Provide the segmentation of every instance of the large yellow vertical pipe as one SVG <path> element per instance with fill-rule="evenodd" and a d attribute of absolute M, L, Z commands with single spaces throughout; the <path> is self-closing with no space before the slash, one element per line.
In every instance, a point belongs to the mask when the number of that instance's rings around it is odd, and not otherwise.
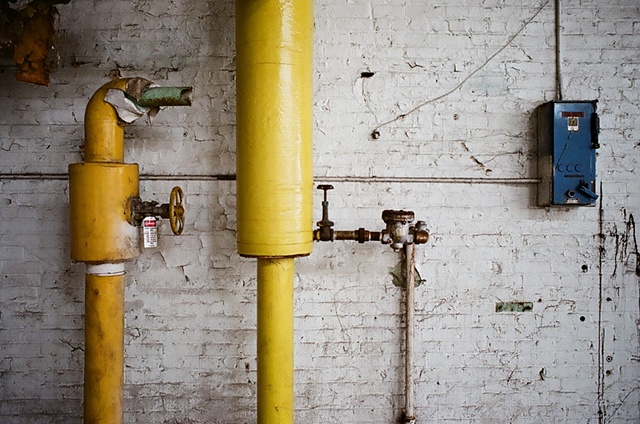
<path fill-rule="evenodd" d="M 280 259 L 258 259 L 258 342 L 257 346 L 258 362 L 258 423 L 264 424 L 287 423 L 293 423 L 294 387 L 294 378 L 293 374 L 294 366 L 293 331 L 294 327 L 293 304 L 294 258 L 282 258 Z"/>
<path fill-rule="evenodd" d="M 236 137 L 238 251 L 242 256 L 259 257 L 286 257 L 307 255 L 311 253 L 313 242 L 313 187 L 312 98 L 313 20 L 313 1 L 307 0 L 236 0 L 237 96 Z"/>
<path fill-rule="evenodd" d="M 237 150 L 237 246 L 239 255 L 258 258 L 258 424 L 293 423 L 294 390 L 293 385 L 293 307 L 294 257 L 311 254 L 313 242 L 313 181 L 312 106 L 313 0 L 236 0 L 236 81 L 237 101 L 236 128 Z"/>
<path fill-rule="evenodd" d="M 123 424 L 124 357 L 124 296 L 125 278 L 124 274 L 105 276 L 86 274 L 85 308 L 85 368 L 84 399 L 84 424 Z"/>

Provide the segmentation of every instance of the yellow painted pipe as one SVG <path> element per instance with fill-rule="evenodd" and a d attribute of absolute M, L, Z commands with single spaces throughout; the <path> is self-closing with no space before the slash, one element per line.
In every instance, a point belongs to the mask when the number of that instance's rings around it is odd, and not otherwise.
<path fill-rule="evenodd" d="M 135 258 L 141 254 L 139 239 L 139 228 L 129 223 L 131 212 L 129 202 L 130 198 L 139 196 L 139 164 L 97 163 L 78 163 L 69 165 L 69 188 L 71 256 L 73 260 L 90 263 L 119 262 Z"/>
<path fill-rule="evenodd" d="M 138 164 L 124 164 L 124 122 L 119 118 L 116 108 L 105 100 L 110 89 L 119 90 L 136 100 L 142 97 L 151 82 L 141 78 L 124 78 L 111 81 L 98 89 L 89 101 L 85 113 L 85 150 L 84 163 L 70 164 L 69 169 L 69 188 L 71 255 L 74 260 L 87 263 L 85 307 L 85 370 L 84 405 L 85 423 L 121 424 L 123 419 L 124 357 L 124 261 L 140 256 L 139 229 L 132 222 L 130 199 L 139 197 L 139 173 Z M 177 94 L 182 98 L 190 88 L 181 87 Z M 190 103 L 190 99 L 182 99 L 182 104 Z M 153 102 L 163 102 L 154 97 Z"/>
<path fill-rule="evenodd" d="M 313 242 L 313 183 L 312 108 L 313 6 L 312 0 L 236 0 L 236 71 L 237 108 L 236 121 L 237 155 L 237 247 L 240 255 L 252 257 L 283 257 L 307 255 L 311 253 Z"/>
<path fill-rule="evenodd" d="M 123 424 L 124 355 L 124 295 L 125 275 L 103 276 L 87 274 L 86 279 L 85 306 L 85 335 L 84 424 Z"/>
<path fill-rule="evenodd" d="M 91 98 L 85 110 L 85 154 L 84 158 L 85 162 L 124 162 L 124 123 L 120 121 L 114 107 L 110 104 L 104 101 L 104 97 L 109 89 L 118 89 L 126 92 L 127 84 L 131 79 L 124 78 L 117 79 L 105 84 L 97 90 Z"/>
<path fill-rule="evenodd" d="M 294 258 L 262 259 L 257 260 L 258 282 L 257 348 L 258 394 L 258 424 L 293 424 L 294 400 L 294 354 L 293 350 L 294 342 L 293 310 Z"/>
<path fill-rule="evenodd" d="M 258 258 L 258 424 L 293 423 L 294 408 L 293 313 L 294 257 L 310 254 L 313 246 L 313 181 L 312 108 L 313 0 L 236 0 L 236 101 L 237 233 L 237 248 L 240 255 Z"/>

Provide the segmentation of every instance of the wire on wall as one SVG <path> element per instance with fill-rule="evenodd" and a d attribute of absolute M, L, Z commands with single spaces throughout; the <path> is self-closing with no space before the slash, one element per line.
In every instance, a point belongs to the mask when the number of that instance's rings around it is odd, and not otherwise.
<path fill-rule="evenodd" d="M 508 47 L 541 12 L 545 7 L 549 4 L 550 0 L 546 0 L 535 12 L 531 17 L 524 22 L 517 32 L 510 36 L 506 43 L 490 56 L 478 67 L 468 75 L 456 86 L 443 94 L 425 101 L 419 104 L 412 109 L 404 113 L 399 115 L 394 118 L 383 123 L 374 128 L 371 134 L 372 138 L 377 139 L 381 136 L 379 130 L 383 127 L 405 118 L 407 116 L 416 112 L 425 106 L 438 101 L 450 95 L 460 89 L 464 84 L 493 60 L 497 56 Z"/>

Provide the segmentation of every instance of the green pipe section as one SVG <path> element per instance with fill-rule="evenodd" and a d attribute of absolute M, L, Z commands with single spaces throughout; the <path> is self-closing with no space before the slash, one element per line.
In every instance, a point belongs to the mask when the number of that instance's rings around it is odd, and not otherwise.
<path fill-rule="evenodd" d="M 143 107 L 185 106 L 191 106 L 192 102 L 191 93 L 192 95 L 192 87 L 151 87 L 145 89 L 142 93 L 140 99 L 135 101 L 136 104 Z"/>

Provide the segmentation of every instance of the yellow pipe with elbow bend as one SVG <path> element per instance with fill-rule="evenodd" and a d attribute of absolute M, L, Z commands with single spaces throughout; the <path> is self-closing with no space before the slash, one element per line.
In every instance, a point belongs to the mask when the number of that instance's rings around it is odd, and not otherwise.
<path fill-rule="evenodd" d="M 110 104 L 104 100 L 107 93 L 110 89 L 116 89 L 126 92 L 128 83 L 135 79 L 129 78 L 120 78 L 105 84 L 97 90 L 91 98 L 85 110 L 85 154 L 84 158 L 85 162 L 115 162 L 120 163 L 124 162 L 124 123 L 118 117 L 116 109 Z"/>
<path fill-rule="evenodd" d="M 313 243 L 313 185 L 312 102 L 313 0 L 236 0 L 236 82 L 237 100 L 236 128 L 237 150 L 237 247 L 239 255 L 258 258 L 258 322 L 257 326 L 258 366 L 258 424 L 293 423 L 294 411 L 293 311 L 294 257 L 310 255 Z"/>
<path fill-rule="evenodd" d="M 85 114 L 85 148 L 84 163 L 69 164 L 69 189 L 71 256 L 73 260 L 87 263 L 85 302 L 85 362 L 84 423 L 119 424 L 123 423 L 124 364 L 124 262 L 141 254 L 139 231 L 134 218 L 133 200 L 139 199 L 139 168 L 137 164 L 124 163 L 124 121 L 118 113 L 126 113 L 127 122 L 132 122 L 147 111 L 135 102 L 144 95 L 151 82 L 141 78 L 122 78 L 105 84 L 97 90 L 88 103 Z M 182 105 L 190 105 L 189 86 L 170 91 L 180 96 Z M 166 205 L 170 212 L 173 208 L 182 212 L 168 215 L 173 224 L 183 213 L 181 195 L 179 204 Z"/>
<path fill-rule="evenodd" d="M 119 119 L 116 109 L 104 99 L 109 89 L 126 91 L 128 82 L 133 79 L 118 79 L 105 84 L 96 91 L 88 103 L 85 113 L 85 162 L 69 165 L 69 191 L 71 256 L 73 260 L 87 263 L 87 273 L 85 279 L 85 324 L 84 423 L 89 424 L 97 423 L 112 424 L 123 424 L 124 362 L 124 296 L 125 278 L 123 261 L 135 258 L 140 254 L 138 228 L 127 223 L 131 212 L 128 206 L 129 199 L 139 195 L 139 175 L 138 164 L 124 164 L 124 123 Z M 93 269 L 117 269 L 116 276 Z"/>

